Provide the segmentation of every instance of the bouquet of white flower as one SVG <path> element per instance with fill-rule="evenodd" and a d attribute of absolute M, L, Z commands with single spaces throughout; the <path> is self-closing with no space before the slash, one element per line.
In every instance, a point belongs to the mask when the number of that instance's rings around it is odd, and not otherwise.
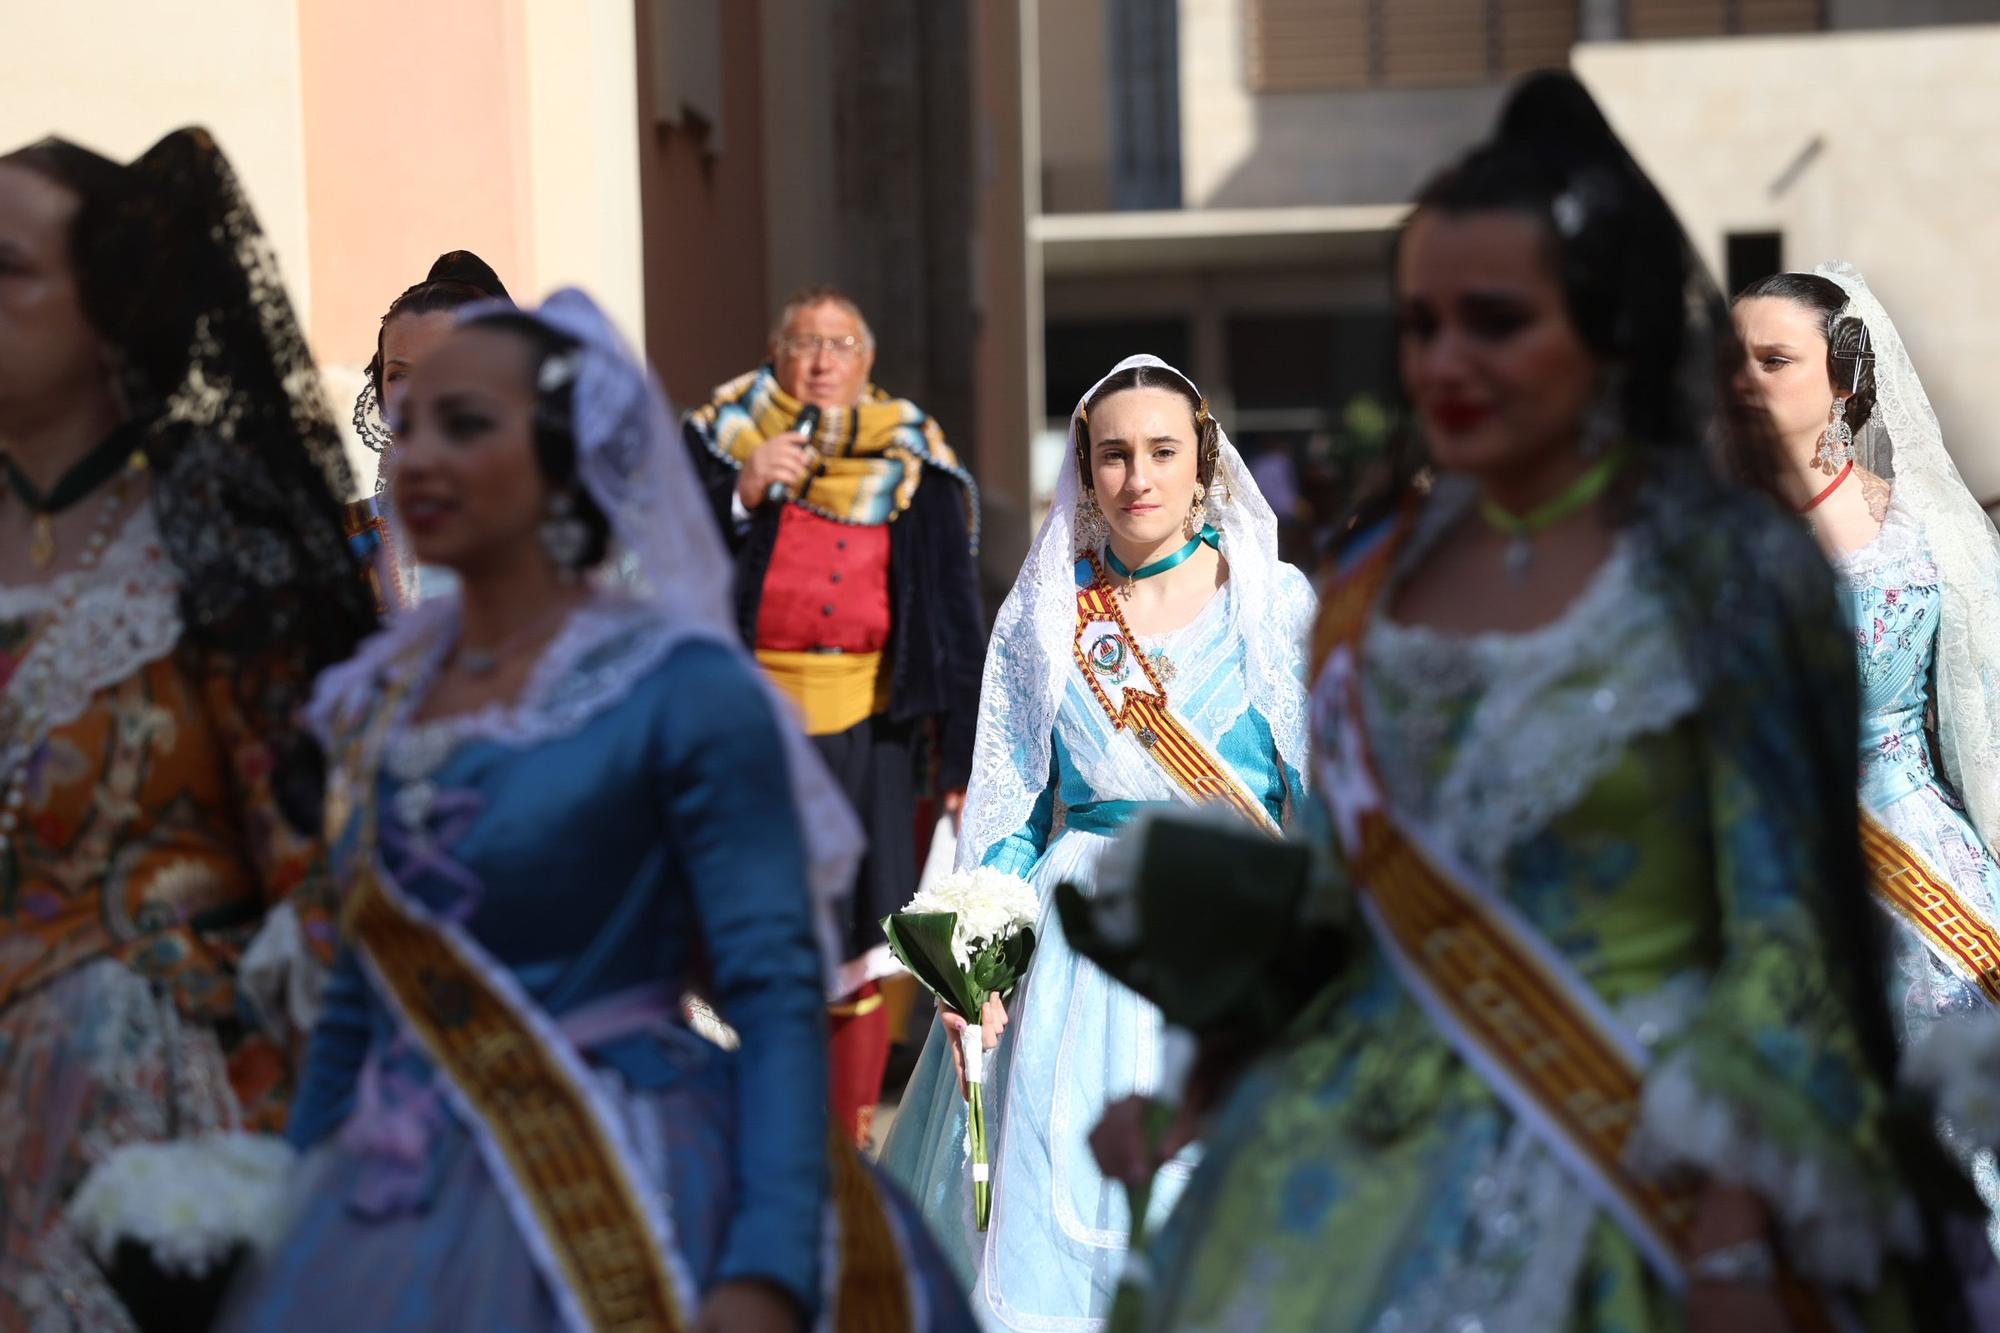
<path fill-rule="evenodd" d="M 985 1230 L 991 1209 L 990 1172 L 983 1093 L 984 1035 L 980 1023 L 988 994 L 1010 995 L 1023 975 L 1034 947 L 1033 925 L 1040 907 L 1034 888 L 1016 876 L 983 867 L 951 874 L 918 893 L 904 910 L 884 918 L 882 924 L 891 949 L 913 976 L 967 1024 L 961 1035 L 968 1098 L 968 1140 L 977 1227 Z"/>
<path fill-rule="evenodd" d="M 89 1173 L 67 1206 L 67 1216 L 142 1329 L 206 1328 L 212 1323 L 233 1272 L 247 1254 L 273 1243 L 284 1223 L 285 1189 L 297 1156 L 287 1143 L 273 1136 L 229 1132 L 167 1142 L 127 1144 L 113 1151 Z"/>

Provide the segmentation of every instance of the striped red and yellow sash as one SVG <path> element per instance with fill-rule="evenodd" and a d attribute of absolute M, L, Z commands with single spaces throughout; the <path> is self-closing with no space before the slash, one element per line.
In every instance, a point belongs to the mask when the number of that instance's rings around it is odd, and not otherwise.
<path fill-rule="evenodd" d="M 2000 1005 L 2000 934 L 1964 901 L 1952 885 L 1934 873 L 1921 856 L 1864 807 L 1861 816 L 1861 843 L 1877 898 L 1924 939 L 1934 954 L 1976 986 L 1989 1001 Z"/>
<path fill-rule="evenodd" d="M 1116 730 L 1130 732 L 1144 751 L 1196 804 L 1225 803 L 1273 837 L 1282 831 L 1267 809 L 1222 760 L 1171 711 L 1165 686 L 1153 662 L 1139 649 L 1095 554 L 1086 557 L 1092 577 L 1078 592 L 1074 658 L 1088 686 Z"/>

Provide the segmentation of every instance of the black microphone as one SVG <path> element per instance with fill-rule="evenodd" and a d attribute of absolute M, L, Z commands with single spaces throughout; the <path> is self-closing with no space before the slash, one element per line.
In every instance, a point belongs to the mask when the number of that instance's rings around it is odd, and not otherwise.
<path fill-rule="evenodd" d="M 821 411 L 819 406 L 808 404 L 801 411 L 793 424 L 792 430 L 806 437 L 810 441 L 821 419 Z M 766 498 L 767 502 L 782 502 L 788 498 L 788 489 L 784 483 L 774 482 L 767 489 Z"/>

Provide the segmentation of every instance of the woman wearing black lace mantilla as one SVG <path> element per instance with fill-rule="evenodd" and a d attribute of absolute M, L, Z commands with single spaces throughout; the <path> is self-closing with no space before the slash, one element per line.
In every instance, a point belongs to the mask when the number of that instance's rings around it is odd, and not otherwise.
<path fill-rule="evenodd" d="M 289 1090 L 290 1047 L 313 1006 L 316 946 L 330 945 L 320 850 L 282 814 L 316 806 L 319 758 L 294 720 L 316 673 L 349 654 L 374 621 L 362 575 L 342 536 L 339 500 L 348 482 L 340 444 L 269 248 L 222 152 L 204 131 L 180 130 L 128 166 L 52 139 L 0 157 L 0 429 L 6 486 L 0 496 L 0 1329 L 126 1329 L 130 1322 L 62 1212 L 89 1167 L 123 1144 L 280 1123 Z"/>

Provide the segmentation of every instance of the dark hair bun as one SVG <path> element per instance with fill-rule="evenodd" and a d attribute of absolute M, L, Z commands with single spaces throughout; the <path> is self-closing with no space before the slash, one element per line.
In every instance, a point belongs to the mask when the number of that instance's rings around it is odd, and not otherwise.
<path fill-rule="evenodd" d="M 476 288 L 495 298 L 512 299 L 493 269 L 476 254 L 468 250 L 454 250 L 439 256 L 428 272 L 425 282 L 456 282 Z"/>
<path fill-rule="evenodd" d="M 1832 320 L 1827 333 L 1829 349 L 1829 374 L 1836 390 L 1846 389 L 1849 393 L 1843 412 L 1851 429 L 1858 432 L 1872 417 L 1877 398 L 1873 350 L 1868 341 L 1864 322 L 1858 316 L 1840 315 Z"/>
<path fill-rule="evenodd" d="M 1538 151 L 1557 161 L 1572 163 L 1582 159 L 1625 159 L 1626 152 L 1600 109 L 1581 82 L 1567 72 L 1550 70 L 1530 74 L 1517 85 L 1503 106 L 1494 140 Z"/>

